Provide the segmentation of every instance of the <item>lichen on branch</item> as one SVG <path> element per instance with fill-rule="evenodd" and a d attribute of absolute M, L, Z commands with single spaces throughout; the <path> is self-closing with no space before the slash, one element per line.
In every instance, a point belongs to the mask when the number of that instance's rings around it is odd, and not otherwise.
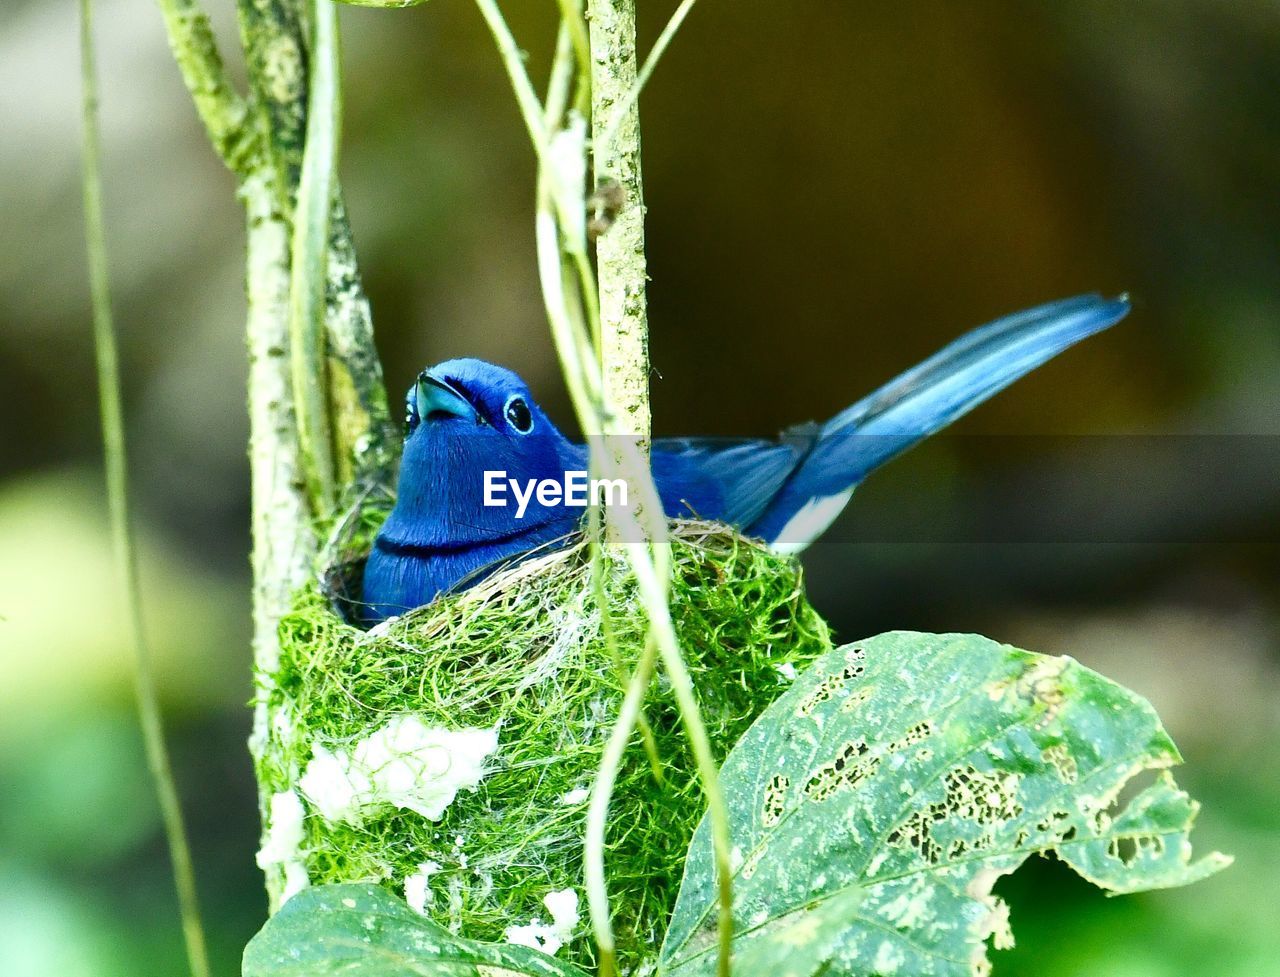
<path fill-rule="evenodd" d="M 610 415 L 606 420 L 606 434 L 635 437 L 646 445 L 652 427 L 649 400 L 649 348 L 646 293 L 647 275 L 644 228 L 644 208 L 638 102 L 630 96 L 638 83 L 634 0 L 593 0 L 590 6 L 591 100 L 594 181 L 597 193 L 613 196 L 609 222 L 596 237 L 601 327 L 601 359 L 604 366 L 604 396 Z"/>

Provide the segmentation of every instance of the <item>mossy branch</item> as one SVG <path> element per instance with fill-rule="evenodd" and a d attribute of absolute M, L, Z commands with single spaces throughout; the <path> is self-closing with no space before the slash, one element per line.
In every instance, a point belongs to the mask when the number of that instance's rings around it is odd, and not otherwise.
<path fill-rule="evenodd" d="M 193 0 L 159 0 L 174 55 L 215 150 L 239 178 L 239 195 L 246 211 L 250 443 L 252 482 L 254 660 L 257 690 L 252 748 L 257 756 L 267 739 L 270 680 L 279 660 L 277 627 L 297 589 L 312 578 L 318 545 L 313 516 L 338 498 L 340 485 L 377 483 L 388 479 L 393 429 L 349 225 L 332 165 L 335 146 L 316 146 L 314 176 L 302 190 L 312 76 L 317 73 L 310 32 L 317 21 L 309 12 L 313 0 L 238 0 L 237 7 L 250 93 L 245 101 L 228 85 L 207 19 Z M 337 70 L 323 70 L 320 101 L 337 105 Z M 276 901 L 282 882 L 268 871 L 268 891 Z M 325 26 L 336 50 L 336 23 Z M 336 119 L 331 119 L 327 135 L 336 140 Z M 294 411 L 296 391 L 305 410 Z"/>
<path fill-rule="evenodd" d="M 247 256 L 249 387 L 253 603 L 254 719 L 250 748 L 256 759 L 266 747 L 270 726 L 269 701 L 279 660 L 278 625 L 291 606 L 293 594 L 311 578 L 318 541 L 313 531 L 304 484 L 293 403 L 289 359 L 289 224 L 274 205 L 274 198 L 265 171 L 250 177 L 243 189 L 248 223 Z M 267 872 L 267 886 L 273 909 L 284 881 L 276 872 Z M 265 816 L 268 798 L 260 789 L 260 801 Z"/>
<path fill-rule="evenodd" d="M 92 0 L 80 0 L 80 38 L 82 97 L 82 188 L 96 364 L 111 534 L 125 617 L 127 639 L 133 653 L 133 675 L 137 708 L 147 761 L 161 811 L 178 898 L 189 967 L 193 977 L 208 977 L 210 970 L 191 856 L 182 812 L 165 739 L 158 694 L 154 683 L 141 606 L 141 589 L 129 513 L 127 459 L 116 337 L 112 312 L 101 185 L 96 62 L 94 55 Z"/>
<path fill-rule="evenodd" d="M 340 486 L 391 485 L 391 470 L 398 447 L 398 428 L 389 408 L 381 363 L 375 346 L 371 308 L 363 287 L 352 234 L 340 187 L 335 186 L 330 214 L 330 241 L 326 264 L 325 332 L 329 387 L 328 392 L 335 465 Z"/>
<path fill-rule="evenodd" d="M 236 0 L 239 28 L 251 95 L 252 123 L 261 145 L 259 168 L 270 175 L 271 187 L 282 210 L 291 215 L 300 174 L 305 143 L 308 93 L 308 48 L 310 43 L 306 9 L 308 0 Z"/>
<path fill-rule="evenodd" d="M 324 339 L 318 364 L 326 366 L 328 378 L 323 402 L 332 446 L 332 464 L 337 484 L 387 480 L 395 434 L 373 336 L 371 314 L 360 276 L 352 235 L 336 173 L 331 176 L 328 221 L 328 251 L 324 263 Z M 241 36 L 253 94 L 253 120 L 262 148 L 255 174 L 255 192 L 270 192 L 273 206 L 291 228 L 295 222 L 306 149 L 311 78 L 314 68 L 306 1 L 300 0 L 240 0 L 237 6 Z M 321 411 L 316 410 L 312 426 L 319 427 Z M 338 98 L 335 77 L 333 98 Z"/>

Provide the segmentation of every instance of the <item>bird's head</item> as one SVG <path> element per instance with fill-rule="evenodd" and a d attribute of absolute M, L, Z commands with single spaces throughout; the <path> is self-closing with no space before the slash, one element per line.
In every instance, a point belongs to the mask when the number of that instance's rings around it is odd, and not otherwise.
<path fill-rule="evenodd" d="M 447 361 L 420 373 L 407 393 L 405 403 L 405 442 L 401 469 L 398 511 L 434 521 L 446 517 L 454 521 L 453 531 L 469 525 L 482 537 L 546 521 L 547 515 L 533 502 L 517 524 L 511 525 L 512 513 L 483 505 L 485 471 L 504 471 L 511 480 L 561 478 L 573 449 L 534 400 L 525 382 L 513 371 L 476 359 L 466 358 Z M 553 514 L 562 519 L 563 510 Z"/>

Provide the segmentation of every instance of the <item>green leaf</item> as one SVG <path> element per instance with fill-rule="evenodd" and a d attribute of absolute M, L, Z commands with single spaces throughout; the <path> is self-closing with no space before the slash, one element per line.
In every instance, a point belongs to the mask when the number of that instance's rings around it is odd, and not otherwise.
<path fill-rule="evenodd" d="M 311 887 L 293 896 L 247 945 L 243 961 L 243 977 L 326 977 L 340 974 L 344 977 L 584 977 L 583 972 L 536 950 L 513 945 L 482 943 L 463 939 L 412 911 L 404 902 L 376 885 L 347 884 Z"/>
<path fill-rule="evenodd" d="M 987 938 L 998 948 L 1012 944 L 1007 906 L 990 890 L 999 877 L 1016 869 L 1030 854 L 1054 852 L 1088 880 L 1115 893 L 1187 884 L 1222 869 L 1231 859 L 1216 853 L 1192 863 L 1188 835 L 1198 807 L 1163 770 L 1181 759 L 1147 702 L 1070 659 L 1035 655 L 976 636 L 892 633 L 836 649 L 817 661 L 762 715 L 728 756 L 722 772 L 734 843 L 735 976 L 900 974 L 915 977 L 987 974 Z M 705 818 L 692 841 L 683 884 L 661 955 L 662 973 L 682 977 L 710 973 L 716 954 L 715 882 L 710 834 Z M 772 961 L 758 960 L 757 939 L 777 948 L 807 932 L 813 943 Z M 1125 804 L 1116 801 L 1123 787 L 1143 770 L 1162 770 L 1152 783 Z"/>

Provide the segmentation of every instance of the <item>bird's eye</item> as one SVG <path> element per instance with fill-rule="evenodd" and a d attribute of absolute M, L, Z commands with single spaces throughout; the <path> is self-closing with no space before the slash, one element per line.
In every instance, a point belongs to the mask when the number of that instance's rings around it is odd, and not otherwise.
<path fill-rule="evenodd" d="M 417 428 L 420 418 L 417 407 L 416 392 L 416 387 L 410 387 L 405 400 L 405 437 L 408 437 Z"/>
<path fill-rule="evenodd" d="M 527 434 L 532 430 L 533 422 L 532 414 L 525 400 L 517 395 L 509 398 L 504 407 L 504 415 L 507 421 L 514 430 L 521 434 Z"/>

